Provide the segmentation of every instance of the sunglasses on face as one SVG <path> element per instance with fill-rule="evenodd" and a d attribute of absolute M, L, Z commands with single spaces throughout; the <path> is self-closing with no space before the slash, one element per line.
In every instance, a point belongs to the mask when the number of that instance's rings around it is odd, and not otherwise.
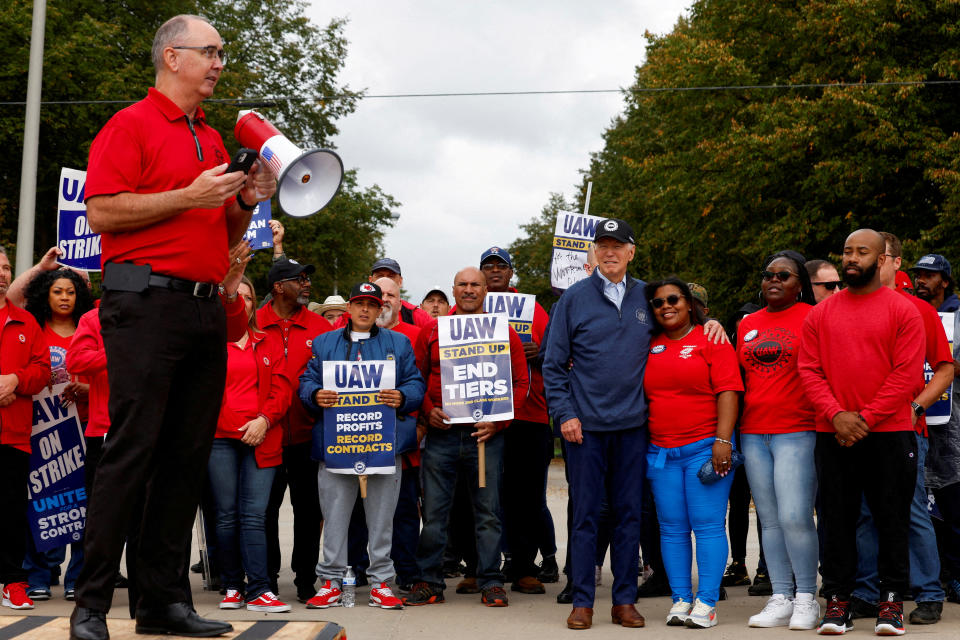
<path fill-rule="evenodd" d="M 650 301 L 653 308 L 657 309 L 661 308 L 664 304 L 668 304 L 671 306 L 676 306 L 683 297 L 679 295 L 675 294 L 671 294 L 664 298 L 654 298 Z"/>
<path fill-rule="evenodd" d="M 833 291 L 842 285 L 841 281 L 823 281 L 821 282 L 811 282 L 811 284 L 816 285 L 824 286 L 828 291 Z"/>
<path fill-rule="evenodd" d="M 785 282 L 787 280 L 792 276 L 795 276 L 796 274 L 786 270 L 775 272 L 765 270 L 761 272 L 762 279 L 766 281 L 770 281 L 776 278 L 781 282 Z"/>
<path fill-rule="evenodd" d="M 296 277 L 279 280 L 277 282 L 291 282 L 295 281 L 303 285 L 312 283 L 310 277 L 304 274 L 302 274 Z"/>

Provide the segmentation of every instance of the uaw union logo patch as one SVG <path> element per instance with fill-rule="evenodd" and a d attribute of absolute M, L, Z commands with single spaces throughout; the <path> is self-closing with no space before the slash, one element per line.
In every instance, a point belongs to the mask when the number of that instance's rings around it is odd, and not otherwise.
<path fill-rule="evenodd" d="M 616 221 L 612 220 L 608 220 L 604 225 L 604 229 L 608 231 L 610 231 L 614 230 L 618 228 L 618 224 Z"/>
<path fill-rule="evenodd" d="M 354 465 L 354 471 L 358 474 L 363 474 L 366 468 L 365 462 L 361 461 L 357 461 Z"/>
<path fill-rule="evenodd" d="M 483 417 L 483 413 L 481 409 L 477 409 L 473 411 L 472 415 L 473 419 L 477 422 L 481 421 Z"/>

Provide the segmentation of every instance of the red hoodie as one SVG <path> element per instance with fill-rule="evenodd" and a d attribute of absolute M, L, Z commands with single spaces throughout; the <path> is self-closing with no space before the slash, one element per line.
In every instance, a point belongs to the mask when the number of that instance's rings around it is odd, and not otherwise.
<path fill-rule="evenodd" d="M 83 375 L 89 380 L 90 386 L 88 401 L 88 420 L 84 435 L 88 437 L 103 437 L 108 431 L 110 424 L 108 409 L 109 401 L 109 389 L 106 358 L 99 317 L 99 309 L 95 308 L 82 315 L 66 355 L 67 370 L 72 375 Z"/>

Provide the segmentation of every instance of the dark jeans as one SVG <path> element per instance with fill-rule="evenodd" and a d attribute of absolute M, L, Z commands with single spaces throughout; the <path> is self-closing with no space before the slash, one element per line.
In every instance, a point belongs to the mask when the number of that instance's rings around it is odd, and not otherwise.
<path fill-rule="evenodd" d="M 938 542 L 942 567 L 946 570 L 952 580 L 960 580 L 960 483 L 955 483 L 944 487 L 932 490 L 937 505 L 944 519 L 943 526 L 938 528 Z"/>
<path fill-rule="evenodd" d="M 917 445 L 914 431 L 872 433 L 852 447 L 840 447 L 832 433 L 818 433 L 815 454 L 821 501 L 820 519 L 823 525 L 823 592 L 828 601 L 834 594 L 841 600 L 848 600 L 856 584 L 857 562 L 857 525 L 864 498 L 874 516 L 879 540 L 878 548 L 879 590 L 882 595 L 891 590 L 901 596 L 909 590 L 909 550 L 908 543 L 911 502 L 913 498 L 917 475 Z"/>
<path fill-rule="evenodd" d="M 553 435 L 549 425 L 518 420 L 514 420 L 504 432 L 503 477 L 502 493 L 504 524 L 512 560 L 512 569 L 516 577 L 537 576 L 539 572 L 536 559 L 542 537 L 543 523 L 543 507 L 546 491 L 547 470 L 552 457 Z"/>
<path fill-rule="evenodd" d="M 314 592 L 323 518 L 319 502 L 318 487 L 318 462 L 311 458 L 311 442 L 283 447 L 283 464 L 277 468 L 266 516 L 266 533 L 270 581 L 275 585 L 282 561 L 280 552 L 278 527 L 279 513 L 286 487 L 290 486 L 290 500 L 294 516 L 291 567 L 295 575 L 295 584 L 299 593 Z"/>
<path fill-rule="evenodd" d="M 603 566 L 611 536 L 612 518 L 606 495 L 602 493 L 599 497 L 600 508 L 598 522 L 597 541 L 595 552 L 595 566 Z M 570 443 L 561 439 L 561 449 L 565 464 L 565 475 L 568 485 L 567 514 L 566 523 L 568 543 L 566 549 L 565 562 L 563 573 L 570 579 L 572 562 L 571 557 L 572 547 L 569 541 L 572 540 L 573 518 L 574 514 L 572 492 L 570 485 L 570 466 L 568 458 Z M 654 509 L 651 494 L 649 508 L 654 511 L 654 529 L 651 533 L 659 539 L 659 528 L 656 522 Z M 645 485 L 645 491 L 649 494 L 649 488 Z M 646 503 L 643 503 L 643 509 L 647 508 Z M 657 545 L 659 550 L 659 541 Z"/>
<path fill-rule="evenodd" d="M 217 438 L 213 445 L 208 466 L 209 479 L 216 506 L 216 526 L 219 562 L 223 586 L 244 592 L 244 571 L 247 577 L 246 598 L 249 602 L 271 589 L 268 578 L 266 542 L 264 526 L 265 514 L 276 469 L 272 467 L 258 468 L 254 448 L 235 439 Z"/>
<path fill-rule="evenodd" d="M 25 551 L 26 536 L 30 535 L 27 517 L 28 500 L 27 494 L 30 454 L 6 445 L 0 445 L 0 510 L 4 515 L 4 522 L 0 529 L 0 581 L 3 585 L 27 581 L 27 573 L 22 567 Z"/>
<path fill-rule="evenodd" d="M 418 569 L 416 561 L 416 550 L 419 542 L 420 530 L 420 515 L 419 510 L 420 492 L 419 467 L 410 467 L 402 471 L 400 493 L 393 521 L 393 541 L 391 554 L 394 562 L 398 584 L 412 584 L 418 576 Z"/>
<path fill-rule="evenodd" d="M 184 588 L 181 575 L 189 560 L 189 537 L 212 443 L 224 387 L 226 363 L 225 315 L 221 301 L 151 287 L 142 293 L 107 291 L 102 298 L 100 317 L 108 364 L 111 427 L 104 444 L 87 513 L 84 550 L 85 563 L 78 580 L 77 605 L 105 612 L 110 609 L 119 563 L 131 518 L 140 519 L 140 540 L 134 552 L 139 591 L 153 607 L 191 600 L 189 590 Z M 139 497 L 144 496 L 142 512 L 135 513 Z"/>

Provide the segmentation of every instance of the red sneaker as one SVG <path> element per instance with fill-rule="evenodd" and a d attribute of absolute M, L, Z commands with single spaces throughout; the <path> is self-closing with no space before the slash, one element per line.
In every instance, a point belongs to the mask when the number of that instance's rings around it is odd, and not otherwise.
<path fill-rule="evenodd" d="M 403 604 L 401 600 L 394 595 L 387 583 L 382 582 L 371 588 L 370 593 L 369 606 L 374 607 L 379 607 L 385 609 L 403 609 Z"/>
<path fill-rule="evenodd" d="M 219 609 L 239 609 L 244 607 L 244 599 L 238 590 L 228 589 L 225 596 L 219 605 Z"/>
<path fill-rule="evenodd" d="M 25 582 L 18 582 L 5 585 L 2 592 L 2 605 L 14 609 L 34 609 L 34 603 L 27 595 L 26 591 L 29 585 Z"/>
<path fill-rule="evenodd" d="M 246 603 L 247 611 L 276 612 L 287 612 L 291 610 L 290 605 L 284 603 L 277 598 L 273 593 L 268 591 L 262 594 L 255 599 Z"/>
<path fill-rule="evenodd" d="M 337 606 L 341 606 L 340 600 L 341 590 L 329 580 L 326 580 L 321 586 L 316 595 L 307 601 L 306 606 L 309 609 L 319 609 Z"/>

